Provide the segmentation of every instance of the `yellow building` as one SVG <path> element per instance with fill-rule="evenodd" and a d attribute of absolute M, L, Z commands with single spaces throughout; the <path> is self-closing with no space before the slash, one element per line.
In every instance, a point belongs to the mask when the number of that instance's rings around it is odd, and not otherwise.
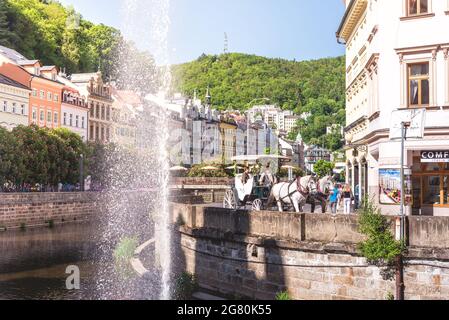
<path fill-rule="evenodd" d="M 219 126 L 221 138 L 221 148 L 222 158 L 224 163 L 228 164 L 232 163 L 232 159 L 236 154 L 236 141 L 237 129 L 238 127 L 234 120 L 230 119 L 225 119 L 221 121 Z"/>

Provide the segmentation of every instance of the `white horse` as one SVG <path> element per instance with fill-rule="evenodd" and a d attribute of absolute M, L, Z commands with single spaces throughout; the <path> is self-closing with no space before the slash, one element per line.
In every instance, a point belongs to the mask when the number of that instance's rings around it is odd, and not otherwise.
<path fill-rule="evenodd" d="M 278 207 L 280 212 L 283 212 L 283 204 L 289 204 L 293 205 L 297 213 L 301 212 L 302 208 L 306 202 L 307 198 L 308 198 L 310 193 L 314 194 L 317 190 L 316 183 L 313 176 L 306 176 L 293 181 L 289 183 L 281 183 L 274 185 L 272 189 L 268 200 L 267 207 L 270 207 L 272 203 L 276 200 Z"/>

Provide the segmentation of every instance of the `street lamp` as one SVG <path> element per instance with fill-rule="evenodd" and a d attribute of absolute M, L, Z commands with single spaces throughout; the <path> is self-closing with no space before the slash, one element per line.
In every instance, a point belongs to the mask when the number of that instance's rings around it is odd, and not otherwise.
<path fill-rule="evenodd" d="M 80 182 L 80 192 L 83 192 L 84 190 L 84 155 L 82 154 L 81 153 L 79 162 L 80 174 L 80 178 L 79 176 Z"/>
<path fill-rule="evenodd" d="M 353 149 L 355 153 L 358 152 L 366 152 L 368 151 L 368 147 L 366 144 L 362 143 L 353 143 L 354 138 L 353 134 L 348 133 L 345 137 L 346 143 L 346 148 L 344 149 L 348 150 Z"/>

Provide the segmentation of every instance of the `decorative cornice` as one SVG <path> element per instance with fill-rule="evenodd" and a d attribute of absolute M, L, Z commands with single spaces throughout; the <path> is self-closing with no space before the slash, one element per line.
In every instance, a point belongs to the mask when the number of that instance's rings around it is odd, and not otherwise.
<path fill-rule="evenodd" d="M 347 9 L 336 34 L 338 39 L 342 39 L 347 42 L 353 33 L 354 30 L 367 8 L 368 4 L 368 0 L 351 0 L 350 4 L 348 5 Z"/>
<path fill-rule="evenodd" d="M 399 48 L 393 49 L 399 54 L 397 55 L 415 54 L 413 53 L 427 52 L 438 51 L 438 49 L 442 46 L 444 45 L 440 44 L 435 44 L 433 45 L 428 45 L 412 47 Z"/>

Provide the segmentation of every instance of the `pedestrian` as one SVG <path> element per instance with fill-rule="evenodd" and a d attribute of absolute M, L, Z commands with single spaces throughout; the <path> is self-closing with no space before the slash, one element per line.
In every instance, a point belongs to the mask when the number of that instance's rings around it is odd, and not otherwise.
<path fill-rule="evenodd" d="M 337 207 L 340 197 L 340 192 L 339 188 L 335 188 L 332 192 L 330 196 L 330 205 L 332 214 L 334 214 L 334 216 L 337 212 Z"/>
<path fill-rule="evenodd" d="M 354 198 L 353 195 L 351 188 L 349 184 L 347 184 L 344 189 L 343 192 L 342 197 L 343 195 L 344 209 L 344 214 L 351 214 L 351 209 L 352 199 Z"/>
<path fill-rule="evenodd" d="M 359 207 L 359 203 L 360 187 L 358 183 L 355 187 L 354 194 L 354 207 L 356 211 Z"/>

